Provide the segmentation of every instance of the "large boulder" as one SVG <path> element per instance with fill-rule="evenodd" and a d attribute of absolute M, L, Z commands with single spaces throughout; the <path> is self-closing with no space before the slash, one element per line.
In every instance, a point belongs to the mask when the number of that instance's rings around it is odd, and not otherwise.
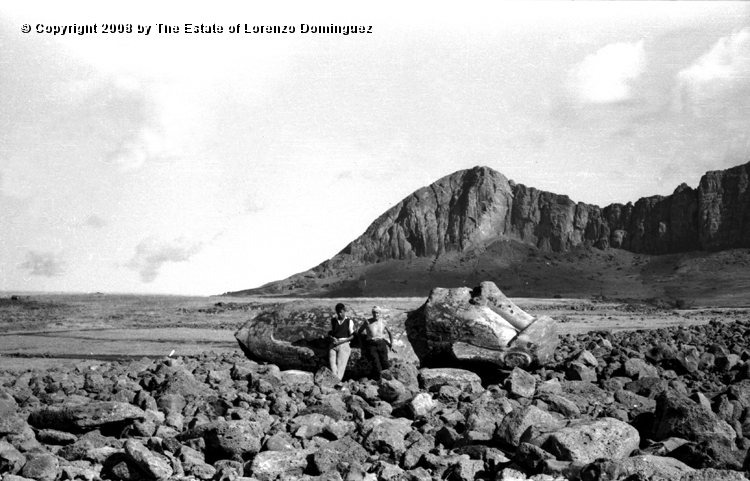
<path fill-rule="evenodd" d="M 613 418 L 601 418 L 594 421 L 582 422 L 565 427 L 553 433 L 548 439 L 543 447 L 561 460 L 589 463 L 599 458 L 614 459 L 620 459 L 628 456 L 639 447 L 640 437 L 637 430 L 628 424 Z"/>
<path fill-rule="evenodd" d="M 145 418 L 145 412 L 137 407 L 126 403 L 110 401 L 92 401 L 86 404 L 65 404 L 61 406 L 49 406 L 33 411 L 29 417 L 29 424 L 38 428 L 50 428 L 70 432 L 87 431 L 110 424 L 122 423 Z"/>
<path fill-rule="evenodd" d="M 684 395 L 672 389 L 668 389 L 656 398 L 655 417 L 653 439 L 658 441 L 674 436 L 698 442 L 714 438 L 723 440 L 728 443 L 732 443 L 736 435 L 731 426 L 719 418 L 708 408 L 696 402 Z"/>

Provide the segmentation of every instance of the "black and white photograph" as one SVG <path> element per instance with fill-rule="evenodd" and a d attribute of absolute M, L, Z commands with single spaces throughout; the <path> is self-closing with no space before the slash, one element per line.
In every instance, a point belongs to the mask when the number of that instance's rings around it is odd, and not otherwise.
<path fill-rule="evenodd" d="M 737 1 L 257 2 L 31 0 L 0 3 L 0 481 L 273 481 L 470 481 L 750 481 L 750 3 Z"/>

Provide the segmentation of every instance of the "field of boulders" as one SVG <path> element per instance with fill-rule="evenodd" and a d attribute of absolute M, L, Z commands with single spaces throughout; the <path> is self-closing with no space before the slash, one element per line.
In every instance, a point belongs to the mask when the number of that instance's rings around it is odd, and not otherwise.
<path fill-rule="evenodd" d="M 317 372 L 281 371 L 276 365 L 253 363 L 240 353 L 118 362 L 84 361 L 71 368 L 0 372 L 0 473 L 5 481 L 123 480 L 184 479 L 217 480 L 249 479 L 392 480 L 685 480 L 743 480 L 750 465 L 750 338 L 750 320 L 621 333 L 599 332 L 563 336 L 553 364 L 538 369 L 503 371 L 455 369 L 423 369 L 398 361 L 380 380 L 352 379 L 339 384 L 326 367 Z"/>

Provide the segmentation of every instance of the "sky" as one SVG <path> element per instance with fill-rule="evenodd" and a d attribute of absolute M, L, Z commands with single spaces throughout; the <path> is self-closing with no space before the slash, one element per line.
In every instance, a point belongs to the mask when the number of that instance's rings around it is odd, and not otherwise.
<path fill-rule="evenodd" d="M 215 2 L 27 2 L 0 3 L 0 291 L 97 292 L 209 295 L 255 287 L 306 270 L 331 257 L 364 232 L 372 221 L 412 192 L 458 170 L 483 164 L 517 182 L 601 206 L 672 193 L 682 182 L 696 188 L 703 173 L 750 162 L 750 4 L 743 2 L 496 2 L 373 2 L 365 7 L 349 2 L 268 2 L 264 5 Z M 313 33 L 311 27 L 359 25 L 372 33 Z M 252 33 L 254 26 L 294 26 L 294 33 Z M 63 26 L 97 25 L 96 33 L 63 32 Z M 223 32 L 193 33 L 201 24 Z"/>

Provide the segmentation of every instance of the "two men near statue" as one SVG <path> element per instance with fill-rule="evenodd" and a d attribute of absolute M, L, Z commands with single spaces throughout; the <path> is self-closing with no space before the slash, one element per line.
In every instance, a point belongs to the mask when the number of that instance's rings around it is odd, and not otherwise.
<path fill-rule="evenodd" d="M 329 334 L 331 345 L 329 352 L 329 362 L 331 370 L 339 381 L 343 380 L 344 375 L 351 352 L 350 343 L 356 335 L 359 339 L 363 355 L 369 358 L 373 365 L 373 378 L 379 381 L 382 370 L 387 370 L 390 366 L 388 358 L 388 351 L 393 349 L 393 340 L 392 335 L 386 324 L 382 308 L 375 306 L 372 310 L 372 318 L 365 320 L 355 334 L 354 321 L 346 315 L 347 311 L 345 304 L 340 303 L 335 306 L 336 313 L 331 319 L 332 328 Z"/>

